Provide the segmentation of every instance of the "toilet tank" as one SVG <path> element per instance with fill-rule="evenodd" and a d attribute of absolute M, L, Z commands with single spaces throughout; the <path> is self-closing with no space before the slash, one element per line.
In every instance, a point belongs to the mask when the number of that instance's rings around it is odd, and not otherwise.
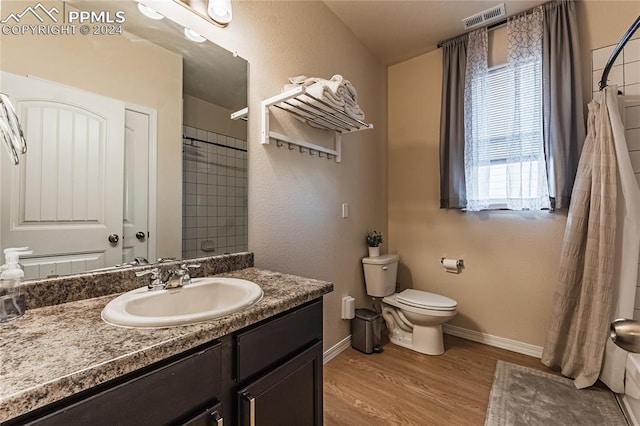
<path fill-rule="evenodd" d="M 362 259 L 365 277 L 366 286 L 368 295 L 372 297 L 385 297 L 395 292 L 397 272 L 399 257 L 397 254 L 389 254 L 376 257 L 366 257 Z"/>

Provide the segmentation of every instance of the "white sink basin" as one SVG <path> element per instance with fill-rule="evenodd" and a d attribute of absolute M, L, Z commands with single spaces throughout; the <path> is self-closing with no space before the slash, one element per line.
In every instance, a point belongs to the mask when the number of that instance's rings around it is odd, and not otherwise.
<path fill-rule="evenodd" d="M 193 278 L 191 284 L 183 287 L 167 290 L 149 290 L 145 287 L 134 290 L 121 295 L 109 302 L 102 311 L 102 319 L 111 325 L 140 328 L 185 325 L 220 317 L 242 310 L 258 302 L 263 297 L 263 291 L 259 286 L 252 282 L 240 279 L 220 277 L 207 277 L 203 278 Z"/>

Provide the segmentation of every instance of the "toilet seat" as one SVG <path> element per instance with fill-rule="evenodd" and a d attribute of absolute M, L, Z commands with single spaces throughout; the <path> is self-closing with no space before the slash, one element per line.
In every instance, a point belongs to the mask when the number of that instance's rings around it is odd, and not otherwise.
<path fill-rule="evenodd" d="M 414 289 L 407 289 L 395 295 L 397 301 L 401 304 L 419 308 L 421 308 L 438 311 L 454 311 L 457 307 L 457 302 L 454 300 L 444 296 Z"/>

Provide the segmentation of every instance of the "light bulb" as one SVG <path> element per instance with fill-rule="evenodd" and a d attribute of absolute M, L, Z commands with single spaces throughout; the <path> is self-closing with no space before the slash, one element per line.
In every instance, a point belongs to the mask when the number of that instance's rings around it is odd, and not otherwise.
<path fill-rule="evenodd" d="M 187 38 L 192 41 L 200 43 L 206 41 L 206 38 L 204 37 L 198 33 L 190 29 L 185 27 L 184 29 L 184 33 Z"/>
<path fill-rule="evenodd" d="M 142 14 L 151 19 L 155 20 L 159 20 L 164 19 L 164 16 L 153 9 L 141 3 L 137 4 L 138 9 Z"/>
<path fill-rule="evenodd" d="M 208 13 L 211 18 L 215 21 L 221 24 L 227 24 L 231 22 L 232 18 L 232 11 L 231 0 L 209 0 L 208 7 Z"/>

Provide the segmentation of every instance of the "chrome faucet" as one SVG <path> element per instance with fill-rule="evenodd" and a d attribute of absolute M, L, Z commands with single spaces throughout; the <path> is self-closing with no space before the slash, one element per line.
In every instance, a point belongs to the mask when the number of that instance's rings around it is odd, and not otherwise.
<path fill-rule="evenodd" d="M 153 268 L 153 269 L 135 273 L 136 277 L 140 277 L 149 275 L 149 283 L 147 286 L 149 290 L 152 290 L 159 287 L 163 287 L 164 283 L 162 282 L 160 269 L 156 267 L 157 268 Z"/>
<path fill-rule="evenodd" d="M 182 264 L 180 269 L 184 272 L 182 276 L 181 285 L 187 285 L 191 284 L 191 276 L 189 272 L 190 269 L 197 269 L 201 267 L 201 264 L 194 264 L 190 265 L 186 264 Z"/>
<path fill-rule="evenodd" d="M 183 264 L 180 268 L 168 271 L 166 278 L 162 278 L 162 273 L 159 267 L 156 267 L 150 270 L 135 273 L 136 277 L 149 276 L 150 280 L 147 286 L 150 291 L 158 288 L 165 289 L 171 289 L 185 286 L 191 283 L 191 277 L 189 271 L 191 269 L 196 269 L 200 267 L 200 264 L 189 265 Z"/>
<path fill-rule="evenodd" d="M 164 289 L 171 289 L 181 287 L 185 284 L 185 276 L 189 276 L 184 270 L 180 269 L 176 269 L 169 272 L 168 277 L 164 284 Z"/>

